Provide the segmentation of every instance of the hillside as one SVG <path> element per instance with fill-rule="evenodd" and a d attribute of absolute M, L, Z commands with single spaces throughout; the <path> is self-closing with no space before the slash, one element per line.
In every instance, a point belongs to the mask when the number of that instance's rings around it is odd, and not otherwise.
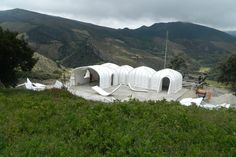
<path fill-rule="evenodd" d="M 25 72 L 21 71 L 17 72 L 19 79 L 18 78 L 19 83 L 21 83 L 25 82 L 26 78 L 34 79 L 38 81 L 53 79 L 58 79 L 62 77 L 62 75 L 64 72 L 69 70 L 69 69 L 64 67 L 52 60 L 36 52 L 35 51 L 33 58 L 36 58 L 37 60 L 37 62 L 32 69 L 31 72 Z"/>
<path fill-rule="evenodd" d="M 222 60 L 222 58 L 236 52 L 236 39 L 228 34 L 215 29 L 190 23 L 179 22 L 165 23 L 158 23 L 148 27 L 144 26 L 137 29 L 115 29 L 104 27 L 82 22 L 38 13 L 20 9 L 12 9 L 14 10 L 0 11 L 0 26 L 6 29 L 20 32 L 35 50 L 41 54 L 68 67 L 73 67 L 104 62 L 113 62 L 119 64 L 129 64 L 134 66 L 145 65 L 158 69 L 162 68 L 165 44 L 166 33 L 167 29 L 169 31 L 168 60 L 175 55 L 182 55 L 187 61 L 190 68 L 194 68 L 197 64 L 201 64 L 205 66 L 214 64 Z M 229 45 L 230 49 L 227 48 Z"/>
<path fill-rule="evenodd" d="M 48 58 L 43 56 L 36 52 L 34 55 L 34 58 L 37 58 L 38 60 L 34 67 L 33 68 L 31 72 L 30 78 L 43 79 L 48 79 L 52 78 L 57 79 L 61 77 L 62 77 L 64 67 L 60 65 L 54 61 Z"/>
<path fill-rule="evenodd" d="M 228 31 L 227 33 L 235 37 L 236 37 L 236 31 Z"/>
<path fill-rule="evenodd" d="M 40 72 L 38 73 L 45 71 L 46 71 L 50 74 L 51 73 L 56 73 L 58 70 L 58 72 L 62 72 L 62 70 L 57 63 L 43 56 L 36 52 L 35 54 L 34 52 L 34 58 L 38 59 L 37 63 L 35 65 L 32 70 L 34 72 Z"/>
<path fill-rule="evenodd" d="M 64 91 L 56 90 L 52 90 L 40 92 L 36 92 L 20 90 L 0 90 L 0 107 L 1 111 L 0 118 L 0 156 L 12 156 L 16 157 L 21 156 L 87 156 L 235 156 L 236 140 L 235 136 L 236 124 L 236 111 L 232 109 L 228 110 L 224 109 L 220 110 L 210 110 L 194 107 L 185 107 L 175 102 L 167 102 L 163 101 L 157 102 L 143 102 L 133 101 L 121 103 L 107 104 L 89 101 L 73 96 Z"/>

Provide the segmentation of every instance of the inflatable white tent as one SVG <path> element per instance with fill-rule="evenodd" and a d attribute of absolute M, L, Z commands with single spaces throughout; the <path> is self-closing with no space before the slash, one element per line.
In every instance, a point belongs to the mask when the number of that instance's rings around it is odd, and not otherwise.
<path fill-rule="evenodd" d="M 122 65 L 124 66 L 120 66 L 118 71 L 119 79 L 119 83 L 121 84 L 128 85 L 128 76 L 131 70 L 132 71 L 134 68 L 128 65 Z"/>
<path fill-rule="evenodd" d="M 178 72 L 174 70 L 170 69 L 164 69 L 157 72 L 153 75 L 151 79 L 150 86 L 152 90 L 157 90 L 157 92 L 159 92 L 163 90 L 167 90 L 168 94 L 176 93 L 177 92 L 182 89 L 182 77 L 181 73 Z"/>
<path fill-rule="evenodd" d="M 117 65 L 113 63 L 105 63 L 100 66 L 103 66 L 117 70 L 118 70 L 120 66 Z"/>
<path fill-rule="evenodd" d="M 114 70 L 111 69 L 107 67 L 98 65 L 93 65 L 95 66 L 90 66 L 80 67 L 73 70 L 74 83 L 71 83 L 75 85 L 80 85 L 87 84 L 91 82 L 97 82 L 97 86 L 98 85 L 102 88 L 107 88 L 112 86 L 113 85 L 113 81 L 112 79 L 114 74 Z"/>
<path fill-rule="evenodd" d="M 132 86 L 140 88 L 149 89 L 150 89 L 150 80 L 153 74 L 154 74 L 157 72 L 153 69 L 148 67 L 142 66 L 137 68 L 136 68 L 132 70 L 129 74 L 128 79 L 128 84 L 130 84 Z"/>
<path fill-rule="evenodd" d="M 111 63 L 106 63 L 101 65 L 86 66 L 77 68 L 72 71 L 71 80 L 71 85 L 74 86 L 87 84 L 100 86 L 98 87 L 103 88 L 108 88 L 112 86 L 115 86 L 119 84 L 128 85 L 133 89 L 133 87 L 142 88 L 144 89 L 155 90 L 158 92 L 165 90 L 169 94 L 175 93 L 182 89 L 182 75 L 178 72 L 174 70 L 170 69 L 164 69 L 157 72 L 153 69 L 148 67 L 142 66 L 137 68 L 133 68 L 127 65 L 119 66 L 115 64 Z"/>
<path fill-rule="evenodd" d="M 118 71 L 120 66 L 117 65 L 113 63 L 105 63 L 101 65 L 101 67 L 105 67 L 110 69 L 111 71 L 112 69 L 112 77 L 111 75 L 112 79 L 111 77 L 112 83 L 110 84 L 114 85 L 118 85 L 119 84 L 119 80 Z"/>

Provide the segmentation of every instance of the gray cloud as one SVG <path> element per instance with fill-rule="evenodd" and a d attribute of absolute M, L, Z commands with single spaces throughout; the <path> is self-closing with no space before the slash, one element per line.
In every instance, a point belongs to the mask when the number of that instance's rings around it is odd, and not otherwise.
<path fill-rule="evenodd" d="M 0 0 L 0 9 L 20 8 L 32 10 L 70 18 L 101 25 L 118 28 L 128 27 L 135 28 L 144 25 L 150 25 L 156 22 L 177 21 L 184 21 L 202 24 L 225 30 L 230 29 L 236 29 L 236 12 L 235 8 L 236 4 L 236 0 L 59 0 L 42 0 L 38 1 L 26 0 Z"/>

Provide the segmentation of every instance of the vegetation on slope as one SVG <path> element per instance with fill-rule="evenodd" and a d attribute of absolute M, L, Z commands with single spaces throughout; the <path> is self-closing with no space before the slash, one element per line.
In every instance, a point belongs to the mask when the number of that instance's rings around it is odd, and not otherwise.
<path fill-rule="evenodd" d="M 155 69 L 159 69 L 163 63 L 165 45 L 166 33 L 167 29 L 169 31 L 168 54 L 168 60 L 173 56 L 180 55 L 185 56 L 190 72 L 195 67 L 196 63 L 203 64 L 203 66 L 211 66 L 219 61 L 224 57 L 230 55 L 236 51 L 236 38 L 224 32 L 207 27 L 190 23 L 181 22 L 159 23 L 153 25 L 149 27 L 144 26 L 137 29 L 114 29 L 68 19 L 46 15 L 21 9 L 12 9 L 14 10 L 0 11 L 0 25 L 5 29 L 17 31 L 24 34 L 34 49 L 41 54 L 53 60 L 58 60 L 64 65 L 68 67 L 74 67 L 91 64 L 96 64 L 103 61 L 108 62 L 113 62 L 119 64 L 128 64 L 135 66 L 148 65 Z M 136 56 L 140 56 L 142 61 L 142 62 L 137 61 Z"/>
<path fill-rule="evenodd" d="M 69 156 L 236 156 L 236 111 L 232 109 L 212 110 L 213 111 L 195 107 L 185 107 L 180 105 L 176 102 L 167 102 L 163 101 L 157 102 L 140 102 L 133 100 L 129 102 L 109 104 L 89 101 L 73 96 L 67 92 L 59 90 L 51 90 L 40 92 L 36 92 L 20 90 L 0 90 L 0 156 Z"/>
<path fill-rule="evenodd" d="M 23 78 L 25 80 L 27 77 L 31 79 L 43 80 L 52 79 L 57 79 L 61 78 L 63 74 L 65 69 L 64 67 L 60 65 L 60 63 L 55 62 L 52 60 L 43 56 L 36 52 L 35 52 L 33 57 L 38 60 L 36 64 L 34 66 L 31 72 L 19 72 L 18 74 L 19 78 Z"/>
<path fill-rule="evenodd" d="M 218 81 L 226 84 L 227 86 L 228 84 L 236 95 L 236 69 L 235 71 L 236 67 L 236 54 L 235 54 L 231 56 L 226 60 L 226 61 L 219 66 L 219 74 L 220 72 L 219 76 Z"/>
<path fill-rule="evenodd" d="M 236 31 L 228 31 L 227 33 L 231 35 L 236 37 Z"/>
<path fill-rule="evenodd" d="M 26 42 L 22 39 L 18 39 L 17 37 L 18 33 L 8 31 L 4 31 L 0 26 L 0 80 L 1 84 L 3 84 L 7 87 L 11 86 L 15 86 L 17 82 L 17 77 L 16 73 L 19 71 L 30 72 L 33 67 L 37 61 L 37 60 L 33 58 L 33 50 L 29 47 L 27 42 Z"/>

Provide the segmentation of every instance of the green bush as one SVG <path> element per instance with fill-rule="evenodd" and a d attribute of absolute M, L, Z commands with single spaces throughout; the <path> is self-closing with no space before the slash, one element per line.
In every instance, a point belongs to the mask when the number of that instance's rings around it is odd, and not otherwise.
<path fill-rule="evenodd" d="M 59 70 L 55 70 L 54 72 L 53 70 L 53 74 L 55 74 L 61 76 L 63 72 Z"/>
<path fill-rule="evenodd" d="M 51 90 L 40 92 L 36 92 L 21 90 L 9 90 L 1 89 L 0 94 L 0 156 L 58 156 L 56 157 L 65 156 L 131 156 L 236 156 L 236 111 L 232 109 L 208 110 L 196 107 L 185 107 L 176 102 L 156 101 L 141 102 L 134 100 L 127 102 L 116 102 L 111 104 L 89 101 L 76 97 L 65 91 L 61 90 Z"/>

